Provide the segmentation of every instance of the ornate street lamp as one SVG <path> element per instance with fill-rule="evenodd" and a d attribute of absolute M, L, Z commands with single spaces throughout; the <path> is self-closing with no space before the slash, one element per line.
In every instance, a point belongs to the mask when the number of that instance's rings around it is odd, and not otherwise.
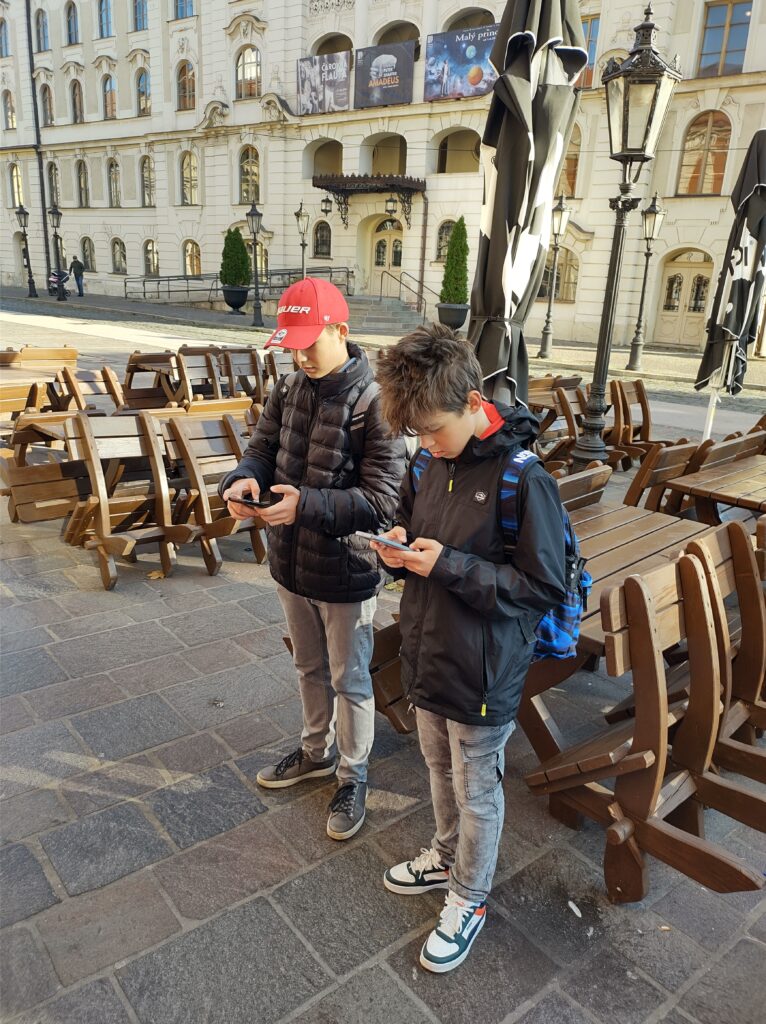
<path fill-rule="evenodd" d="M 332 211 L 333 204 L 330 196 L 327 193 L 322 200 L 320 206 L 321 211 L 324 216 L 328 217 Z"/>
<path fill-rule="evenodd" d="M 294 213 L 296 220 L 300 237 L 301 253 L 301 270 L 302 278 L 306 278 L 306 251 L 307 245 L 306 236 L 308 231 L 310 219 L 310 214 L 304 209 L 302 200 L 299 207 Z"/>
<path fill-rule="evenodd" d="M 62 215 L 60 210 L 55 203 L 48 211 L 48 216 L 53 232 L 54 251 L 57 275 L 57 301 L 66 301 L 66 294 L 62 278 L 60 237 L 58 233 Z"/>
<path fill-rule="evenodd" d="M 246 216 L 253 241 L 253 275 L 254 295 L 252 327 L 264 327 L 259 287 L 258 262 L 258 252 L 257 248 L 258 238 L 262 225 L 262 213 L 258 209 L 254 200 Z"/>
<path fill-rule="evenodd" d="M 385 211 L 388 216 L 392 217 L 396 215 L 398 208 L 397 200 L 394 195 L 390 195 L 385 204 Z"/>
<path fill-rule="evenodd" d="M 641 371 L 641 360 L 644 341 L 644 307 L 649 265 L 653 251 L 652 246 L 658 237 L 667 211 L 660 207 L 657 201 L 659 196 L 655 193 L 650 205 L 642 210 L 643 232 L 645 243 L 645 262 L 638 314 L 634 336 L 632 340 L 629 363 L 626 368 L 635 371 Z"/>
<path fill-rule="evenodd" d="M 16 211 L 16 217 L 22 232 L 23 242 L 23 255 L 26 266 L 28 277 L 28 297 L 37 299 L 38 295 L 31 267 L 31 263 L 28 244 L 27 230 L 29 215 L 28 211 L 20 204 Z"/>
<path fill-rule="evenodd" d="M 563 193 L 553 208 L 551 228 L 553 239 L 553 258 L 549 284 L 548 304 L 545 323 L 541 335 L 541 347 L 538 353 L 538 358 L 550 358 L 551 354 L 552 328 L 552 309 L 557 281 L 557 272 L 559 251 L 560 247 L 559 242 L 561 237 L 565 234 L 571 213 L 570 209 L 565 205 Z"/>
<path fill-rule="evenodd" d="M 646 6 L 644 22 L 637 26 L 635 44 L 627 58 L 620 63 L 613 58 L 607 63 L 602 78 L 606 91 L 610 153 L 611 158 L 623 164 L 619 196 L 610 200 L 610 208 L 616 211 L 616 217 L 592 383 L 581 435 L 573 451 L 574 471 L 584 468 L 592 460 L 606 461 L 606 448 L 603 438 L 606 407 L 606 385 L 610 359 L 617 293 L 619 284 L 628 214 L 638 206 L 639 199 L 632 194 L 643 164 L 654 157 L 657 144 L 675 87 L 681 76 L 677 57 L 669 65 L 655 48 L 656 30 L 651 2 Z"/>

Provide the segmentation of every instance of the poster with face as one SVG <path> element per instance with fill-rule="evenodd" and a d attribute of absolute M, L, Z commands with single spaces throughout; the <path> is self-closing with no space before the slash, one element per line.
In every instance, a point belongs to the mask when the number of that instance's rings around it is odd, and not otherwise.
<path fill-rule="evenodd" d="M 389 43 L 356 51 L 354 106 L 357 109 L 394 104 L 408 103 L 412 100 L 415 40 L 401 43 Z"/>
<path fill-rule="evenodd" d="M 434 101 L 484 95 L 492 90 L 497 77 L 489 59 L 499 26 L 496 24 L 477 28 L 467 29 L 431 35 L 427 39 L 424 93 L 424 101 Z"/>
<path fill-rule="evenodd" d="M 302 115 L 325 113 L 349 109 L 350 52 L 345 52 L 315 56 L 299 59 L 297 63 L 298 113 Z"/>

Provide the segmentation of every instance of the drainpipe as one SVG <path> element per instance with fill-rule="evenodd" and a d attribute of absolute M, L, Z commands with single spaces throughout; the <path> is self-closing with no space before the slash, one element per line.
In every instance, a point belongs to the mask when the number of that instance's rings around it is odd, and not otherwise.
<path fill-rule="evenodd" d="M 35 132 L 35 141 L 32 147 L 35 151 L 37 159 L 40 194 L 42 223 L 44 240 L 44 248 L 47 274 L 45 285 L 46 289 L 51 270 L 45 186 L 39 116 L 34 76 L 35 67 L 34 60 L 31 0 L 26 0 L 26 22 L 31 98 Z"/>
<path fill-rule="evenodd" d="M 429 206 L 427 194 L 424 190 L 423 195 L 423 219 L 421 241 L 421 247 L 418 292 L 418 313 L 424 312 L 423 308 L 424 298 L 424 279 L 427 245 L 428 213 Z"/>

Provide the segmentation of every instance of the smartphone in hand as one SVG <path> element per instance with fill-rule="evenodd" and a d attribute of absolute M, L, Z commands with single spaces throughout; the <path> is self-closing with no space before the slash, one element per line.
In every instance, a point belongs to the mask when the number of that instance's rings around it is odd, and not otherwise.
<path fill-rule="evenodd" d="M 281 495 L 275 495 L 269 490 L 260 493 L 258 498 L 254 499 L 250 496 L 244 495 L 237 497 L 231 497 L 227 500 L 236 502 L 256 509 L 268 508 L 277 503 L 281 500 Z"/>
<path fill-rule="evenodd" d="M 393 540 L 389 538 L 362 531 L 356 531 L 355 536 L 361 537 L 370 541 L 375 541 L 390 548 L 407 552 L 412 550 L 409 546 Z"/>

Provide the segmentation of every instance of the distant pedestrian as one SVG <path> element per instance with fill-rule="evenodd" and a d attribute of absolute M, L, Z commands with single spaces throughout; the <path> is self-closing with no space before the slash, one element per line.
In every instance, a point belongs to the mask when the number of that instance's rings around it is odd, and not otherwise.
<path fill-rule="evenodd" d="M 74 277 L 78 291 L 78 296 L 83 297 L 83 284 L 85 268 L 83 263 L 78 257 L 74 257 L 70 264 L 69 271 Z"/>

